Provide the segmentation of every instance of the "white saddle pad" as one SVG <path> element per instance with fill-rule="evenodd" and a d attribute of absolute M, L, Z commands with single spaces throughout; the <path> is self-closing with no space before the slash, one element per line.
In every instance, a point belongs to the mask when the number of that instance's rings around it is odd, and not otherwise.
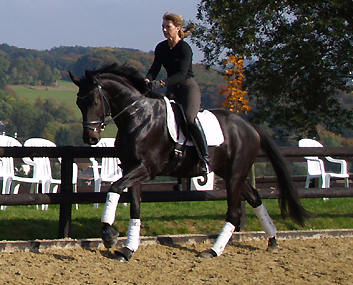
<path fill-rule="evenodd" d="M 202 111 L 204 112 L 199 112 L 197 116 L 203 128 L 206 138 L 208 146 L 217 146 L 221 145 L 224 141 L 224 136 L 221 127 L 217 118 L 213 113 L 207 110 Z M 164 97 L 166 103 L 167 109 L 167 120 L 168 130 L 171 137 L 176 143 L 183 144 L 185 140 L 185 137 L 181 130 L 177 126 L 173 110 L 170 102 L 168 98 Z M 187 141 L 187 145 L 193 145 L 192 142 Z"/>

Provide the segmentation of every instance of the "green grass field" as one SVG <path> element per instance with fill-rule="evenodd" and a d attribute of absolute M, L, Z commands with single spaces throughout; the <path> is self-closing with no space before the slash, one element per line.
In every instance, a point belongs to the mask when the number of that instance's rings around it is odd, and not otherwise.
<path fill-rule="evenodd" d="M 141 217 L 142 225 L 141 236 L 151 236 L 173 234 L 195 234 L 218 233 L 223 226 L 226 212 L 226 201 L 209 201 L 205 202 L 182 202 L 160 203 L 142 203 L 141 210 Z M 5 211 L 1 211 L 0 228 L 0 240 L 18 240 L 51 239 L 58 238 L 59 205 L 50 205 L 48 211 L 37 210 L 35 206 L 9 206 Z M 263 200 L 278 230 L 342 229 L 348 229 L 353 228 L 353 215 L 352 210 L 353 198 L 332 198 L 327 201 L 320 199 L 302 199 L 303 206 L 312 213 L 318 214 L 317 218 L 310 220 L 304 228 L 300 227 L 289 220 L 282 221 L 276 200 Z M 96 210 L 92 204 L 79 205 L 79 210 L 72 209 L 72 230 L 71 237 L 79 239 L 84 238 L 100 238 L 100 220 L 103 209 L 103 204 Z M 117 219 L 114 225 L 120 232 L 122 236 L 126 236 L 129 220 L 129 206 L 119 205 L 117 211 Z M 246 215 L 246 231 L 263 231 L 251 207 L 247 204 Z"/>
<path fill-rule="evenodd" d="M 67 102 L 71 103 L 75 106 L 76 99 L 76 95 L 78 88 L 71 82 L 60 80 L 57 87 L 34 86 L 24 85 L 11 85 L 10 87 L 19 95 L 24 97 L 28 99 L 30 103 L 34 104 L 38 97 L 42 97 L 44 99 L 53 98 L 60 102 Z M 80 114 L 78 109 L 78 115 Z"/>

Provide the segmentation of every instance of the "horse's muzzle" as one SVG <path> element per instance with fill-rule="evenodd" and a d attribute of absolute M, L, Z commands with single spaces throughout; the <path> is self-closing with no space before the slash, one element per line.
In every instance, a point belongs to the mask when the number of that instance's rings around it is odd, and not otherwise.
<path fill-rule="evenodd" d="M 94 145 L 98 143 L 100 139 L 100 134 L 89 129 L 85 128 L 84 127 L 83 133 L 83 137 L 82 135 L 83 141 L 84 143 L 90 145 Z"/>

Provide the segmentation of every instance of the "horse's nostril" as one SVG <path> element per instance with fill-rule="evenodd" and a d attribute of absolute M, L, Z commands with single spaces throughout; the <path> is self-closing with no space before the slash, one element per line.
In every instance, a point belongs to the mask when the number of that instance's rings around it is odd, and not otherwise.
<path fill-rule="evenodd" d="M 99 141 L 99 139 L 94 137 L 92 138 L 90 138 L 90 144 L 93 145 L 97 144 Z"/>

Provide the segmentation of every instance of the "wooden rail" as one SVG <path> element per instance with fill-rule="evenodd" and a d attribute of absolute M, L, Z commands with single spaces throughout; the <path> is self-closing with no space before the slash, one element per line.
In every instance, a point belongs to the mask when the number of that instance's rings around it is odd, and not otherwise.
<path fill-rule="evenodd" d="M 0 157 L 11 157 L 15 158 L 30 157 L 39 157 L 62 158 L 61 167 L 61 180 L 60 193 L 54 194 L 34 194 L 0 195 L 0 205 L 24 205 L 47 204 L 60 204 L 59 233 L 59 238 L 70 237 L 71 225 L 71 214 L 72 204 L 97 203 L 101 203 L 105 202 L 106 192 L 96 193 L 82 192 L 84 193 L 73 193 L 72 176 L 72 165 L 75 158 L 104 157 L 108 157 L 115 156 L 115 149 L 110 147 L 102 148 L 78 147 L 67 146 L 63 147 L 6 147 L 0 148 Z M 214 191 L 142 191 L 142 202 L 160 202 L 183 201 L 199 201 L 222 200 L 226 200 L 226 193 L 223 189 Z M 284 147 L 280 147 L 280 151 L 287 160 L 302 160 L 304 156 L 318 156 L 320 157 L 329 156 L 345 158 L 353 158 L 353 147 L 336 147 L 314 148 Z M 342 197 L 353 197 L 353 189 L 349 188 L 330 188 L 328 189 L 298 189 L 301 198 Z M 274 199 L 278 198 L 278 191 L 272 189 L 260 189 L 260 194 L 263 199 Z M 127 193 L 123 193 L 120 202 L 129 202 L 129 197 Z M 265 156 L 261 151 L 258 156 L 261 161 Z"/>
<path fill-rule="evenodd" d="M 52 194 L 54 193 L 42 194 L 27 193 L 12 195 L 0 195 L 0 205 L 27 205 L 50 204 L 70 205 L 75 204 L 104 203 L 107 192 L 83 192 L 81 193 L 69 193 L 71 194 L 60 193 Z M 205 201 L 226 200 L 226 190 L 215 190 L 211 191 L 183 191 L 179 192 L 175 191 L 142 191 L 142 202 L 173 202 L 196 201 Z M 336 187 L 334 188 L 321 189 L 315 188 L 301 188 L 297 189 L 300 198 L 334 198 L 353 197 L 353 188 Z M 258 190 L 262 199 L 279 199 L 279 194 L 278 190 L 270 188 L 265 188 Z M 118 202 L 130 202 L 129 193 L 123 192 Z"/>

